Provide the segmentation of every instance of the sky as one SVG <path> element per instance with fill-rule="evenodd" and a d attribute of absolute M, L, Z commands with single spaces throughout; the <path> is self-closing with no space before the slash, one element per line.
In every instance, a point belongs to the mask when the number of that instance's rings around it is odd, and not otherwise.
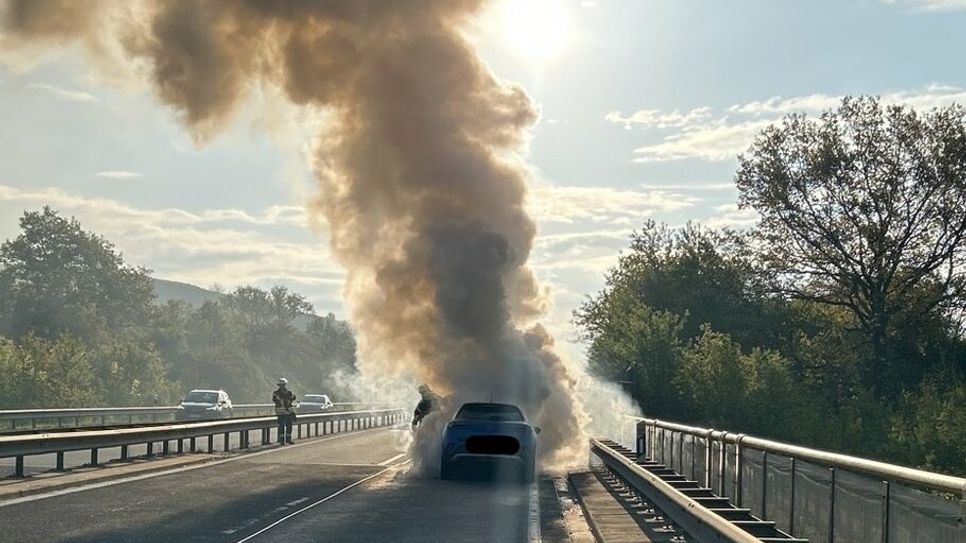
<path fill-rule="evenodd" d="M 737 158 L 762 128 L 793 112 L 815 115 L 836 105 L 843 95 L 870 94 L 923 109 L 966 101 L 966 0 L 500 0 L 466 32 L 496 76 L 522 85 L 540 110 L 540 120 L 532 127 L 526 158 L 531 169 L 529 209 L 540 228 L 530 263 L 554 300 L 545 322 L 569 357 L 583 356 L 570 321 L 573 309 L 603 287 L 605 273 L 628 243 L 628 235 L 650 218 L 676 226 L 692 220 L 711 227 L 748 227 L 755 222 L 754 212 L 737 208 L 733 178 Z M 307 162 L 313 131 L 325 117 L 283 106 L 258 91 L 228 129 L 200 148 L 147 87 L 132 77 L 94 67 L 78 47 L 42 55 L 0 50 L 0 240 L 17 235 L 21 213 L 49 205 L 114 242 L 129 263 L 146 266 L 156 277 L 230 289 L 240 285 L 284 285 L 307 296 L 318 312 L 345 315 L 340 293 L 344 273 L 327 248 L 326 224 L 306 213 L 305 203 L 318 195 Z"/>

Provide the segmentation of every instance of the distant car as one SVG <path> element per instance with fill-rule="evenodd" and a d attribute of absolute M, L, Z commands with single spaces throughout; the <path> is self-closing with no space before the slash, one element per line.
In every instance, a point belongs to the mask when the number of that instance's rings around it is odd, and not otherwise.
<path fill-rule="evenodd" d="M 207 420 L 232 418 L 233 407 L 228 394 L 222 390 L 192 390 L 183 398 L 176 411 L 176 420 L 182 421 L 193 420 Z"/>
<path fill-rule="evenodd" d="M 533 482 L 536 470 L 537 435 L 541 430 L 531 425 L 521 410 L 514 405 L 495 403 L 465 403 L 443 432 L 440 471 L 441 479 L 450 480 L 462 475 L 490 475 L 500 477 L 507 474 L 517 475 L 528 483 Z"/>
<path fill-rule="evenodd" d="M 298 410 L 301 412 L 319 412 L 329 410 L 334 404 L 326 394 L 307 394 L 302 399 L 298 406 Z"/>

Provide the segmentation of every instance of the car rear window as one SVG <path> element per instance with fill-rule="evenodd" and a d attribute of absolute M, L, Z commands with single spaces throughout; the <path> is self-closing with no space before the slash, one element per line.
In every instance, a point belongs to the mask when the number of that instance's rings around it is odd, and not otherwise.
<path fill-rule="evenodd" d="M 515 406 L 500 404 L 465 404 L 456 415 L 456 418 L 460 420 L 478 420 L 501 421 L 523 421 L 524 419 L 520 410 Z"/>
<path fill-rule="evenodd" d="M 321 395 L 305 395 L 304 397 L 304 401 L 311 402 L 317 402 L 321 403 L 325 401 L 325 397 Z"/>
<path fill-rule="evenodd" d="M 218 403 L 218 392 L 202 392 L 192 391 L 187 394 L 184 399 L 185 402 L 208 403 Z"/>

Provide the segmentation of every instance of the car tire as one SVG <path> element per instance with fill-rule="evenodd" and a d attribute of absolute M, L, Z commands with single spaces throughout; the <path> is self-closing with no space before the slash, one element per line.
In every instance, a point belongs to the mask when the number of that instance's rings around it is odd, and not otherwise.
<path fill-rule="evenodd" d="M 440 479 L 446 481 L 450 481 L 455 479 L 455 474 L 453 466 L 449 463 L 444 461 L 440 465 Z"/>
<path fill-rule="evenodd" d="M 524 468 L 522 479 L 525 484 L 532 484 L 536 480 L 536 476 L 535 463 L 531 462 L 528 466 Z"/>

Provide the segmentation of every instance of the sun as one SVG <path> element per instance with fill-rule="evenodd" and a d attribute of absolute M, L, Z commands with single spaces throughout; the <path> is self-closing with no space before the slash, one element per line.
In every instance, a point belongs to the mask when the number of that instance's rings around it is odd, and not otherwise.
<path fill-rule="evenodd" d="M 565 0 L 500 0 L 494 7 L 494 15 L 499 24 L 502 41 L 517 53 L 534 64 L 542 65 L 560 56 L 572 41 L 574 34 L 574 23 L 571 11 Z"/>

